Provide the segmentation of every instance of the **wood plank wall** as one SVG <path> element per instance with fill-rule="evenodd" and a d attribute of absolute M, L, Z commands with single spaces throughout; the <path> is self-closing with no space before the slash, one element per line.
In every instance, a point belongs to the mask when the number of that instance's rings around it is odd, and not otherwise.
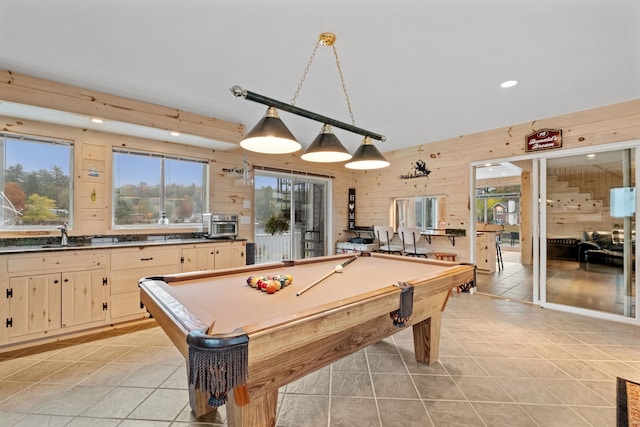
<path fill-rule="evenodd" d="M 447 204 L 446 227 L 469 229 L 470 200 L 469 195 L 469 171 L 471 162 L 505 158 L 526 155 L 525 136 L 543 128 L 563 129 L 563 150 L 640 139 L 640 99 L 602 107 L 457 137 L 384 153 L 391 166 L 380 171 L 364 171 L 355 173 L 354 180 L 358 194 L 356 210 L 358 223 L 378 225 L 388 224 L 388 213 L 392 198 L 431 195 L 445 195 Z M 530 175 L 523 176 L 523 194 L 521 243 L 523 247 L 523 262 L 531 262 L 532 245 L 530 209 L 531 188 Z M 469 239 L 456 239 L 455 249 L 443 239 L 434 239 L 434 249 L 452 251 L 459 254 L 461 259 L 468 261 Z M 429 178 L 400 179 L 400 175 L 407 174 L 417 160 L 424 160 L 431 171 Z"/>
<path fill-rule="evenodd" d="M 376 143 L 391 163 L 390 167 L 381 170 L 353 172 L 344 168 L 342 164 L 332 166 L 301 161 L 298 153 L 281 156 L 255 155 L 239 148 L 223 151 L 71 128 L 0 116 L 0 130 L 74 140 L 76 148 L 74 194 L 76 226 L 71 235 L 115 234 L 110 225 L 111 177 L 111 151 L 114 146 L 150 150 L 208 159 L 210 167 L 211 211 L 236 212 L 247 218 L 240 228 L 241 237 L 253 239 L 253 188 L 235 185 L 237 177 L 223 172 L 223 168 L 242 167 L 243 154 L 248 155 L 249 164 L 288 170 L 333 175 L 333 238 L 337 241 L 346 239 L 348 188 L 355 188 L 357 197 L 356 220 L 357 225 L 381 225 L 390 223 L 391 201 L 393 197 L 442 196 L 446 207 L 444 227 L 469 229 L 469 171 L 471 162 L 525 155 L 524 136 L 542 128 L 559 128 L 563 130 L 563 149 L 598 145 L 640 138 L 640 99 L 602 107 L 424 144 L 400 150 L 384 152 L 384 144 Z M 141 124 L 162 123 L 161 128 L 181 130 L 185 132 L 234 143 L 239 141 L 244 131 L 243 124 L 226 122 L 168 108 L 112 96 L 0 70 L 0 99 L 91 115 L 99 111 L 101 116 Z M 523 175 L 523 209 L 521 243 L 525 248 L 531 248 L 531 218 L 525 214 L 530 211 L 531 199 L 530 165 L 525 160 Z M 457 253 L 461 261 L 468 261 L 469 238 L 457 238 L 455 248 L 446 238 L 435 238 L 432 242 L 434 249 Z M 424 160 L 431 171 L 429 178 L 400 179 L 400 175 L 409 174 L 417 160 Z M 99 177 L 89 177 L 88 168 L 97 168 Z M 95 201 L 90 197 L 94 188 L 97 192 Z M 250 202 L 246 209 L 244 201 Z"/>

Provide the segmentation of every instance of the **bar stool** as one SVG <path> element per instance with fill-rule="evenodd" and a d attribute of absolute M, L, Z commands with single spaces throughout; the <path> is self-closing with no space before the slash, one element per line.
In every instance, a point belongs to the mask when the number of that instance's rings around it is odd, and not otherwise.
<path fill-rule="evenodd" d="M 435 252 L 434 255 L 435 256 L 437 260 L 447 260 L 454 261 L 455 263 L 457 254 L 453 253 L 437 252 Z"/>
<path fill-rule="evenodd" d="M 497 263 L 498 271 L 500 271 L 504 269 L 502 254 L 501 249 L 501 242 L 498 240 L 496 243 L 496 259 Z"/>

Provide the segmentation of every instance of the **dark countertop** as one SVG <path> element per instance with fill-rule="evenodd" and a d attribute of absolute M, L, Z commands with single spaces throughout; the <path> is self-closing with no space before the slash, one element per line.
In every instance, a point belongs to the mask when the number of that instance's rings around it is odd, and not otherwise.
<path fill-rule="evenodd" d="M 0 246 L 0 255 L 5 254 L 63 251 L 102 249 L 108 249 L 128 247 L 157 246 L 175 245 L 196 244 L 215 243 L 234 242 L 246 242 L 246 239 L 218 239 L 196 238 L 188 238 L 182 239 L 178 238 L 160 239 L 162 238 L 137 241 L 124 241 L 120 242 L 110 238 L 109 241 L 103 241 L 75 243 L 71 243 L 65 246 L 53 244 L 37 245 L 26 245 Z"/>

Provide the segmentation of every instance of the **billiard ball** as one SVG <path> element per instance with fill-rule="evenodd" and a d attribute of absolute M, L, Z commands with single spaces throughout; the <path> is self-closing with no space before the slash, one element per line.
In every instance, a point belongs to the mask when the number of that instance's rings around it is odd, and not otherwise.
<path fill-rule="evenodd" d="M 278 291 L 279 289 L 279 282 L 278 282 L 274 280 L 269 280 L 264 290 L 269 294 L 272 294 Z"/>

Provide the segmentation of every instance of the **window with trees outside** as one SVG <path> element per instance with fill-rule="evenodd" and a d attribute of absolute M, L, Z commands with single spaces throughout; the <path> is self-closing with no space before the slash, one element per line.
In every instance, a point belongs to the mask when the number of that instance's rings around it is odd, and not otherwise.
<path fill-rule="evenodd" d="M 48 229 L 71 221 L 70 212 L 72 212 L 72 184 L 73 146 L 72 142 L 17 135 L 0 133 L 0 159 L 3 170 L 0 184 L 1 192 L 0 230 L 33 229 Z"/>
<path fill-rule="evenodd" d="M 176 226 L 201 225 L 207 202 L 208 163 L 204 160 L 180 158 L 160 154 L 113 150 L 113 226 L 122 228 L 141 227 Z"/>

